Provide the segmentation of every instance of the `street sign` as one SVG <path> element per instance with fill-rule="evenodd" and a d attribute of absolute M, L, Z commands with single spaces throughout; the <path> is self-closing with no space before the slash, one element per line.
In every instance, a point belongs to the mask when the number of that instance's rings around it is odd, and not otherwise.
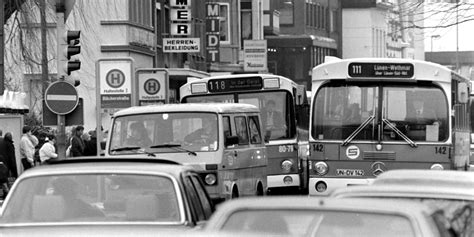
<path fill-rule="evenodd" d="M 65 126 L 72 126 L 83 125 L 84 123 L 84 105 L 83 98 L 79 98 L 79 102 L 76 108 L 70 113 L 65 115 Z M 43 99 L 42 124 L 44 126 L 57 126 L 57 114 L 56 114 L 49 110 L 49 109 L 46 105 L 45 101 Z"/>
<path fill-rule="evenodd" d="M 168 77 L 168 73 L 166 69 L 157 69 L 159 68 L 151 69 L 137 69 L 136 76 L 138 83 L 136 88 L 138 89 L 138 97 L 139 105 L 162 104 L 167 103 L 168 89 L 168 85 L 169 81 Z"/>
<path fill-rule="evenodd" d="M 133 62 L 129 59 L 103 59 L 99 60 L 97 65 L 99 70 L 98 74 L 99 78 L 98 79 L 99 83 L 98 88 L 100 94 L 98 96 L 102 109 L 117 108 L 126 108 L 132 105 L 132 81 Z"/>
<path fill-rule="evenodd" d="M 57 81 L 48 86 L 45 92 L 45 101 L 46 105 L 52 112 L 57 114 L 62 115 L 68 114 L 74 110 L 78 104 L 79 98 L 76 88 L 71 84 L 67 82 L 63 81 Z"/>

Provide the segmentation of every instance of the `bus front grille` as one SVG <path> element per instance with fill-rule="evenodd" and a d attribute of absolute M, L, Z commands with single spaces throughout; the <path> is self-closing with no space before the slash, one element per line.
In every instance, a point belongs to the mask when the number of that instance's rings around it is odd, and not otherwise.
<path fill-rule="evenodd" d="M 372 160 L 395 160 L 396 158 L 396 153 L 394 152 L 384 152 L 370 151 L 367 151 L 363 152 L 363 159 Z"/>

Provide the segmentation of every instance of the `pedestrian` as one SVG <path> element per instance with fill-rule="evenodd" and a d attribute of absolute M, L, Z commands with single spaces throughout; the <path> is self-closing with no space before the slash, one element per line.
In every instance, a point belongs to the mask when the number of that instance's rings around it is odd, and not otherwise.
<path fill-rule="evenodd" d="M 84 155 L 84 153 L 85 145 L 83 140 L 82 137 L 84 131 L 84 127 L 80 125 L 73 130 L 73 135 L 71 141 L 71 156 L 74 157 L 79 157 Z"/>
<path fill-rule="evenodd" d="M 6 165 L 10 172 L 10 177 L 17 178 L 18 176 L 17 168 L 16 163 L 16 159 L 14 143 L 11 132 L 7 132 L 4 137 L 2 142 L 0 144 L 0 156 L 3 156 L 5 160 Z"/>
<path fill-rule="evenodd" d="M 9 178 L 12 177 L 16 178 L 17 176 L 16 164 L 15 153 L 15 149 L 13 143 L 12 134 L 9 132 L 7 132 L 4 137 L 0 139 L 0 182 L 1 188 L 3 192 L 3 199 L 7 196 L 10 187 L 9 184 Z M 0 129 L 0 138 L 3 133 Z"/>
<path fill-rule="evenodd" d="M 45 142 L 39 151 L 40 161 L 41 159 L 41 164 L 46 164 L 52 160 L 50 159 L 56 159 L 58 156 L 56 152 L 55 144 L 56 142 L 56 138 L 53 134 L 49 134 L 45 139 Z"/>
<path fill-rule="evenodd" d="M 87 156 L 96 156 L 97 154 L 97 138 L 95 130 L 88 131 L 89 137 L 87 141 L 85 141 L 85 146 L 84 155 Z"/>
<path fill-rule="evenodd" d="M 32 130 L 30 126 L 27 125 L 23 127 L 23 134 L 20 141 L 20 156 L 21 160 L 24 170 L 26 170 L 33 167 L 34 165 L 34 159 L 35 147 L 38 143 L 38 139 L 32 134 Z"/>

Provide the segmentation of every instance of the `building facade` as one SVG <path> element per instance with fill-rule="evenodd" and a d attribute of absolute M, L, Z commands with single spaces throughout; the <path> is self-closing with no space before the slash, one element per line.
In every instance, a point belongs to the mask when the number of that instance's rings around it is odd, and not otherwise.
<path fill-rule="evenodd" d="M 413 22 L 423 25 L 422 16 L 414 11 L 420 11 L 423 9 L 418 9 L 410 8 L 407 2 L 403 2 L 399 0 L 366 0 L 360 1 L 342 0 L 342 28 L 343 34 L 342 38 L 343 58 L 372 57 L 408 58 L 424 60 L 423 34 L 422 30 L 410 28 Z"/>
<path fill-rule="evenodd" d="M 313 67 L 323 63 L 325 56 L 342 56 L 341 45 L 342 45 L 341 30 L 341 4 L 340 0 L 335 1 L 319 0 L 307 0 L 303 1 L 293 0 L 277 0 L 273 1 L 267 0 L 263 2 L 266 19 L 269 19 L 265 29 L 265 36 L 268 46 L 268 72 L 288 77 L 310 89 L 311 85 L 311 71 Z"/>
<path fill-rule="evenodd" d="M 80 40 L 81 52 L 73 57 L 81 61 L 80 70 L 73 71 L 68 78 L 70 81 L 79 80 L 81 84 L 75 88 L 83 101 L 84 124 L 87 130 L 96 128 L 97 82 L 97 62 L 102 59 L 129 58 L 133 60 L 133 70 L 152 68 L 167 68 L 170 72 L 170 96 L 177 100 L 180 86 L 185 83 L 189 77 L 200 77 L 210 75 L 209 73 L 244 73 L 243 40 L 264 40 L 263 15 L 263 0 L 221 0 L 103 0 L 99 1 L 91 0 L 64 1 L 69 2 L 76 2 L 65 20 L 66 30 L 81 30 Z M 44 89 L 52 82 L 57 80 L 57 73 L 56 0 L 47 0 L 45 9 L 46 17 L 46 32 L 47 78 L 42 77 L 41 59 L 44 51 L 38 44 L 42 42 L 41 31 L 41 11 L 38 1 L 28 0 L 22 4 L 20 11 L 5 23 L 5 34 L 10 38 L 5 40 L 5 75 L 10 87 L 27 93 L 31 112 L 38 114 L 41 119 Z M 199 39 L 199 52 L 173 52 L 165 49 L 165 39 L 188 38 Z M 218 53 L 217 60 L 210 60 L 208 36 L 210 30 L 218 39 L 218 44 L 214 48 Z M 101 111 L 102 118 L 101 125 L 106 129 L 114 109 Z M 218 11 L 209 11 L 208 5 L 217 6 Z M 212 20 L 217 22 L 217 28 L 210 29 Z M 183 34 L 183 27 L 187 27 Z"/>

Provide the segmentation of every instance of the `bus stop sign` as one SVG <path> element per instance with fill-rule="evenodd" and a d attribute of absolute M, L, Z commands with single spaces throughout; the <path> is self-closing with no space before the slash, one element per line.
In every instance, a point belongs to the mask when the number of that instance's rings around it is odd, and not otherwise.
<path fill-rule="evenodd" d="M 45 92 L 45 103 L 49 110 L 58 115 L 63 115 L 71 113 L 77 106 L 79 101 L 79 97 L 76 88 L 71 84 L 67 82 L 63 81 L 57 81 L 48 86 Z"/>

